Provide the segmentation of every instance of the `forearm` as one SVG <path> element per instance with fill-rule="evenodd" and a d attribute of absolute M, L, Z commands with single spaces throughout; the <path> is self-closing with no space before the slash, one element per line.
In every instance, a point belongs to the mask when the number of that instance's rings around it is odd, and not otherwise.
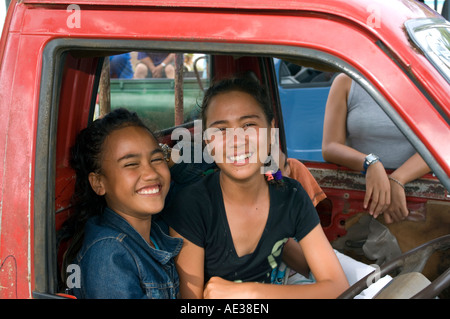
<path fill-rule="evenodd" d="M 390 176 L 394 178 L 400 182 L 400 183 L 405 184 L 423 176 L 424 175 L 430 172 L 430 168 L 428 166 L 418 153 L 416 153 L 411 157 L 403 164 L 393 172 Z"/>
<path fill-rule="evenodd" d="M 173 53 L 171 54 L 170 54 L 164 59 L 162 63 L 164 63 L 166 65 L 175 61 L 175 54 Z"/>
<path fill-rule="evenodd" d="M 241 290 L 247 292 L 250 299 L 332 299 L 337 297 L 348 288 L 348 283 L 345 281 L 338 282 L 340 281 L 325 280 L 327 281 L 318 282 L 313 284 L 301 285 L 280 285 L 274 284 L 252 283 L 241 283 Z"/>
<path fill-rule="evenodd" d="M 316 280 L 316 283 L 307 285 L 283 285 L 256 283 L 252 282 L 238 283 L 228 281 L 218 277 L 212 277 L 205 286 L 204 294 L 205 298 L 234 298 L 238 299 L 243 298 L 247 299 L 280 298 L 335 298 L 348 288 L 348 283 L 344 272 L 335 253 L 329 243 L 319 223 L 315 228 L 299 242 Z"/>
<path fill-rule="evenodd" d="M 155 65 L 154 65 L 152 60 L 148 57 L 145 58 L 141 60 L 140 61 L 140 62 L 145 64 L 148 68 L 149 70 L 153 70 L 155 67 Z"/>
<path fill-rule="evenodd" d="M 347 167 L 356 171 L 362 171 L 365 158 L 368 154 L 362 153 L 344 144 L 337 142 L 331 142 L 323 145 L 323 157 L 326 161 Z"/>

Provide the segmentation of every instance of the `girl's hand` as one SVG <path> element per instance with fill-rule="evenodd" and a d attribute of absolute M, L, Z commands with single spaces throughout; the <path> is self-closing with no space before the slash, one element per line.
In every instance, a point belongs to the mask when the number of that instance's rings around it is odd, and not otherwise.
<path fill-rule="evenodd" d="M 203 296 L 206 299 L 247 299 L 251 298 L 250 291 L 251 286 L 247 283 L 238 283 L 226 280 L 219 277 L 212 277 L 206 284 L 204 289 Z"/>
<path fill-rule="evenodd" d="M 383 165 L 383 164 L 379 161 L 369 166 L 367 170 L 366 177 L 366 191 L 364 199 L 364 208 L 366 209 L 369 207 L 369 214 L 375 218 L 389 207 L 391 199 L 391 188 L 389 180 Z M 369 206 L 370 201 L 370 208 Z"/>
<path fill-rule="evenodd" d="M 407 204 L 405 191 L 400 185 L 395 182 L 390 180 L 391 186 L 391 203 L 387 209 L 383 212 L 385 222 L 388 224 L 401 221 L 405 219 L 409 215 L 409 211 L 407 207 Z"/>

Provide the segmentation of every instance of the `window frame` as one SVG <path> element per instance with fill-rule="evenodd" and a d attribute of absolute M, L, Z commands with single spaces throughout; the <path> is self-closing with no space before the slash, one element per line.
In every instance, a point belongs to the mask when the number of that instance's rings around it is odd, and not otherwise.
<path fill-rule="evenodd" d="M 425 146 L 387 101 L 357 69 L 341 59 L 328 53 L 308 48 L 278 45 L 258 44 L 195 42 L 147 41 L 141 40 L 119 40 L 72 38 L 59 38 L 48 42 L 43 51 L 42 70 L 39 97 L 39 108 L 37 125 L 33 206 L 34 206 L 34 227 L 33 231 L 34 241 L 34 255 L 31 261 L 34 265 L 34 283 L 33 298 L 52 298 L 57 292 L 55 214 L 55 195 L 56 147 L 59 98 L 65 55 L 69 51 L 112 51 L 154 50 L 172 52 L 186 52 L 211 54 L 250 55 L 257 56 L 302 59 L 323 63 L 349 75 L 363 87 L 371 95 L 405 135 L 448 189 L 450 189 L 450 182 L 448 177 Z M 274 91 L 278 100 L 277 110 L 280 129 L 280 142 L 282 150 L 286 150 L 282 113 L 279 101 L 276 74 L 272 62 L 272 69 L 264 76 L 271 76 Z M 91 106 L 92 113 L 95 108 Z"/>

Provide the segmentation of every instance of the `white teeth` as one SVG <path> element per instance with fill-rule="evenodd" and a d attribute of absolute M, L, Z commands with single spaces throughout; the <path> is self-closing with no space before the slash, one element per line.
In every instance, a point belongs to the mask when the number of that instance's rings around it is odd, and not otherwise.
<path fill-rule="evenodd" d="M 138 194 L 147 195 L 155 194 L 160 192 L 159 186 L 155 188 L 142 190 L 138 192 Z"/>
<path fill-rule="evenodd" d="M 244 154 L 236 156 L 229 156 L 229 159 L 233 162 L 239 162 L 243 161 L 248 158 L 252 156 L 253 153 L 246 153 L 248 154 Z"/>

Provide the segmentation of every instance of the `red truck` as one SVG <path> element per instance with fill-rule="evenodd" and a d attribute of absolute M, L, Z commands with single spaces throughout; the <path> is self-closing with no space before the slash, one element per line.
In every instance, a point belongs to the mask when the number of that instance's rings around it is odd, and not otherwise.
<path fill-rule="evenodd" d="M 450 215 L 450 24 L 427 6 L 416 1 L 352 0 L 302 1 L 202 0 L 108 0 L 23 0 L 10 2 L 0 44 L 0 210 L 0 298 L 58 298 L 60 251 L 57 246 L 57 231 L 70 213 L 70 202 L 75 176 L 69 165 L 69 150 L 77 133 L 95 117 L 111 108 L 109 89 L 116 79 L 110 77 L 109 57 L 144 51 L 176 53 L 176 74 L 168 91 L 172 98 L 169 107 L 148 111 L 149 125 L 157 126 L 163 117 L 174 117 L 174 126 L 157 128 L 164 142 L 173 145 L 171 131 L 180 126 L 193 130 L 193 117 L 184 114 L 197 99 L 183 99 L 183 81 L 196 88 L 200 99 L 206 86 L 214 79 L 250 71 L 269 89 L 280 134 L 280 148 L 286 153 L 285 121 L 296 121 L 300 126 L 303 119 L 283 117 L 272 58 L 287 60 L 301 66 L 346 73 L 364 87 L 408 138 L 434 172 L 407 185 L 406 190 L 412 213 L 408 220 L 386 227 L 396 238 L 403 253 L 431 241 L 433 249 L 440 250 L 449 246 Z M 368 213 L 363 209 L 364 177 L 359 173 L 333 164 L 304 161 L 329 198 L 318 210 L 323 227 L 331 243 L 347 235 L 358 216 Z M 423 272 L 432 281 L 438 281 L 440 293 L 449 281 L 449 257 L 442 251 L 432 255 Z M 202 57 L 203 66 L 183 67 L 183 58 L 190 55 Z M 142 84 L 159 79 L 143 79 Z"/>

